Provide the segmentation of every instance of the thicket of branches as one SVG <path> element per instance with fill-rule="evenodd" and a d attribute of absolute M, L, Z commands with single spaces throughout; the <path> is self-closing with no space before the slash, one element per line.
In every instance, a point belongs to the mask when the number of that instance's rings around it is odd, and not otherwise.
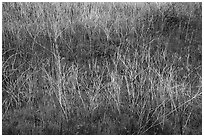
<path fill-rule="evenodd" d="M 202 66 L 202 3 L 2 3 L 2 92 L 3 134 L 202 134 L 202 78 L 201 74 Z"/>

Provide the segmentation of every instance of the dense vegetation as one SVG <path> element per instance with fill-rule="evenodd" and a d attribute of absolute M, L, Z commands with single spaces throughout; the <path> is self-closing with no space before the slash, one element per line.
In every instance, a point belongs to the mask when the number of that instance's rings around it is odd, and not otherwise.
<path fill-rule="evenodd" d="M 202 134 L 202 10 L 202 3 L 9 3 L 3 2 L 2 7 L 2 130 L 3 134 L 143 134 Z"/>

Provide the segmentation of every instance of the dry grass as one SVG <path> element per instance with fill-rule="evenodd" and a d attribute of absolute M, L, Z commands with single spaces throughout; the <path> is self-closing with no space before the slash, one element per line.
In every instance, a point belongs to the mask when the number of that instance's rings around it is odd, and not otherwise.
<path fill-rule="evenodd" d="M 165 3 L 161 7 L 161 3 L 62 3 L 3 3 L 3 34 L 2 55 L 3 59 L 2 70 L 2 118 L 3 134 L 143 134 L 202 134 L 202 85 L 201 66 L 202 54 L 200 49 L 202 44 L 201 18 L 201 3 Z"/>

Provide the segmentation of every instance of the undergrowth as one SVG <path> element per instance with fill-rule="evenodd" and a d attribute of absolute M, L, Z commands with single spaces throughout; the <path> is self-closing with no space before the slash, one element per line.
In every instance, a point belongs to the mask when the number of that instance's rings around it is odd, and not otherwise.
<path fill-rule="evenodd" d="M 2 130 L 3 134 L 59 134 L 137 134 L 141 135 L 150 134 L 202 134 L 202 37 L 202 3 L 196 3 L 9 3 L 3 2 L 2 7 Z"/>

